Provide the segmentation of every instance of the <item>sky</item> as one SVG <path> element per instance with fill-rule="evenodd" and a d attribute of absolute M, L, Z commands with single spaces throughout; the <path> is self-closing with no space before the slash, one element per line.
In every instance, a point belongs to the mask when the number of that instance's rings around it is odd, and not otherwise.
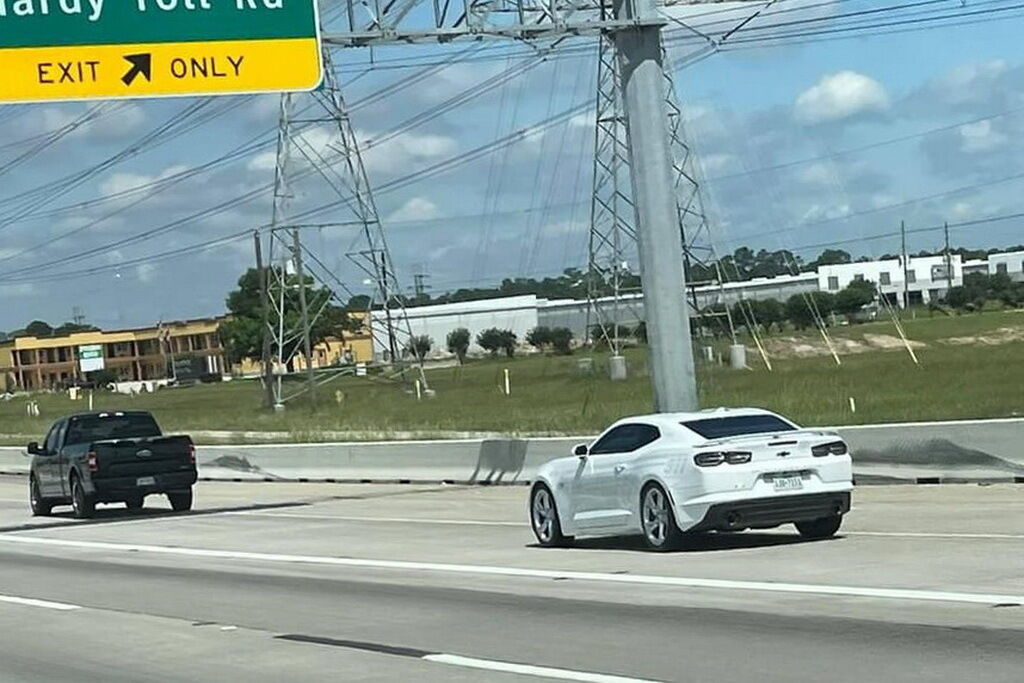
<path fill-rule="evenodd" d="M 762 5 L 675 7 L 665 31 L 688 140 L 698 155 L 712 246 L 721 254 L 742 246 L 791 250 L 809 260 L 829 246 L 869 257 L 899 251 L 899 221 L 907 223 L 911 251 L 942 248 L 942 221 L 949 221 L 954 246 L 997 247 L 1024 243 L 1024 218 L 1002 218 L 1024 211 L 1024 52 L 1021 11 L 978 15 L 953 25 L 901 24 L 859 36 L 823 33 L 779 43 L 762 39 L 773 31 L 824 30 L 875 18 L 850 14 L 895 4 L 860 0 L 781 0 L 711 51 L 702 38 L 678 24 L 718 29 L 737 24 Z M 37 318 L 59 325 L 79 307 L 89 322 L 109 329 L 224 313 L 225 297 L 254 258 L 251 232 L 271 222 L 279 96 L 264 96 L 1 106 L 0 111 L 0 330 L 14 330 Z M 593 166 L 596 41 L 579 37 L 545 53 L 546 46 L 492 42 L 334 50 L 335 63 L 401 285 L 409 288 L 415 273 L 424 273 L 433 292 L 494 284 L 507 277 L 541 277 L 586 264 Z M 302 226 L 306 246 L 322 264 L 319 274 L 355 292 L 366 291 L 365 277 L 347 255 L 366 246 L 336 188 L 337 134 L 308 95 L 296 95 L 289 215 Z M 1001 0 L 935 1 L 928 8 L 905 10 L 898 19 L 916 18 L 933 11 L 982 11 L 1009 4 Z M 515 142 L 488 153 L 487 145 L 507 136 Z M 326 171 L 308 161 L 318 155 L 333 163 Z M 65 134 L 43 147 L 56 130 Z"/>

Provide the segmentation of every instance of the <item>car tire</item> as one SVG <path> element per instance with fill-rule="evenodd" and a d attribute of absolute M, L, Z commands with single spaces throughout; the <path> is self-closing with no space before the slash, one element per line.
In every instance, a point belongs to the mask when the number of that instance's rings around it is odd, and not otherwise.
<path fill-rule="evenodd" d="M 138 496 L 125 500 L 126 507 L 130 510 L 139 510 L 143 508 L 145 499 L 144 496 Z"/>
<path fill-rule="evenodd" d="M 531 492 L 530 501 L 530 515 L 531 527 L 538 542 L 543 547 L 564 547 L 570 544 L 573 539 L 563 534 L 556 502 L 553 494 L 548 486 L 544 484 L 536 484 Z"/>
<path fill-rule="evenodd" d="M 37 481 L 35 477 L 31 477 L 30 482 L 30 505 L 33 516 L 48 516 L 52 513 L 53 504 L 42 498 Z"/>
<path fill-rule="evenodd" d="M 678 548 L 684 544 L 685 536 L 678 527 L 670 499 L 662 486 L 653 482 L 648 484 L 642 489 L 640 497 L 640 507 L 642 536 L 647 547 L 651 550 L 659 552 L 669 551 Z"/>
<path fill-rule="evenodd" d="M 841 515 L 834 515 L 827 517 L 810 521 L 795 523 L 796 528 L 802 537 L 810 539 L 823 539 L 832 537 L 839 531 L 843 519 Z"/>
<path fill-rule="evenodd" d="M 71 481 L 72 499 L 72 505 L 74 517 L 78 519 L 89 519 L 95 514 L 95 499 L 86 493 L 85 488 L 77 475 L 72 477 Z"/>
<path fill-rule="evenodd" d="M 191 510 L 193 503 L 193 492 L 191 488 L 187 490 L 171 492 L 167 493 L 167 497 L 172 509 L 176 512 L 182 512 Z"/>

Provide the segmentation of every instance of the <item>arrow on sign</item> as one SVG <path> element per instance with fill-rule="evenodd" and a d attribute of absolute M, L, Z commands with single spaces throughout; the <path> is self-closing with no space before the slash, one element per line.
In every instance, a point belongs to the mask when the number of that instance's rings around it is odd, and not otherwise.
<path fill-rule="evenodd" d="M 152 56 L 149 52 L 140 54 L 126 55 L 122 57 L 132 65 L 126 74 L 121 79 L 126 86 L 131 86 L 138 76 L 142 75 L 147 81 L 151 81 L 152 67 Z"/>

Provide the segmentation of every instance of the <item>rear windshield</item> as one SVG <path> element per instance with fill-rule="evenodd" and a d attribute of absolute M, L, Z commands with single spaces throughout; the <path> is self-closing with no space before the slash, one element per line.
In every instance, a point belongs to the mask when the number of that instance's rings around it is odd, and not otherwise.
<path fill-rule="evenodd" d="M 70 445 L 100 441 L 161 436 L 161 431 L 151 415 L 137 414 L 116 415 L 112 414 L 104 417 L 98 416 L 88 416 L 72 418 L 68 430 L 65 444 Z"/>
<path fill-rule="evenodd" d="M 795 430 L 794 426 L 773 415 L 744 415 L 696 420 L 680 423 L 684 426 L 706 439 L 714 439 L 752 434 L 782 432 Z"/>

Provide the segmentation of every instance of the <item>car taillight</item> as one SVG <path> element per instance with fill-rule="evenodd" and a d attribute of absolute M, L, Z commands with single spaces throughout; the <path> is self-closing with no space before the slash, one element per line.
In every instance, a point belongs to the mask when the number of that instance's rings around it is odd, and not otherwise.
<path fill-rule="evenodd" d="M 709 453 L 701 453 L 694 456 L 694 462 L 697 466 L 704 467 L 710 467 L 717 466 L 725 462 L 725 454 L 720 452 L 711 452 Z"/>
<path fill-rule="evenodd" d="M 740 452 L 727 452 L 725 456 L 727 464 L 745 464 L 750 462 L 752 458 L 752 453 L 748 452 Z"/>
<path fill-rule="evenodd" d="M 751 452 L 733 451 L 727 452 L 710 452 L 697 454 L 694 458 L 695 464 L 701 467 L 712 467 L 717 466 L 723 463 L 734 464 L 732 465 L 749 463 L 752 458 Z"/>
<path fill-rule="evenodd" d="M 830 455 L 844 455 L 848 453 L 848 448 L 844 441 L 837 441 L 818 445 L 812 447 L 812 453 L 814 457 L 824 457 Z"/>
<path fill-rule="evenodd" d="M 189 460 L 190 464 L 195 465 L 196 463 L 196 449 L 194 444 L 189 444 Z"/>
<path fill-rule="evenodd" d="M 97 472 L 99 468 L 98 457 L 95 452 L 89 452 L 87 455 L 87 467 L 90 472 Z"/>

